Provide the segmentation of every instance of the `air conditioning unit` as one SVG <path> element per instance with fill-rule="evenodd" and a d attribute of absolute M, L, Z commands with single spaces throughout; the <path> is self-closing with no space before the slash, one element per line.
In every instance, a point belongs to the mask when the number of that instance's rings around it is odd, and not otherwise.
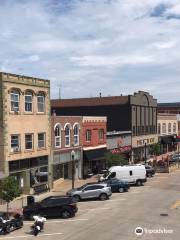
<path fill-rule="evenodd" d="M 11 148 L 11 152 L 19 152 L 19 147 L 13 147 L 15 148 Z"/>

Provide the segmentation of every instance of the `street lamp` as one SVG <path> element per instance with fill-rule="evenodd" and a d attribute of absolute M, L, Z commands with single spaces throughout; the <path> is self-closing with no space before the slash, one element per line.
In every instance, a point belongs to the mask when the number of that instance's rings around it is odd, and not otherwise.
<path fill-rule="evenodd" d="M 144 156 L 145 164 L 146 166 L 147 158 L 147 150 L 146 152 L 147 148 L 146 142 L 145 141 L 144 148 Z"/>
<path fill-rule="evenodd" d="M 75 155 L 75 151 L 73 150 L 72 149 L 71 154 L 72 168 L 72 189 L 74 189 L 74 165 Z"/>

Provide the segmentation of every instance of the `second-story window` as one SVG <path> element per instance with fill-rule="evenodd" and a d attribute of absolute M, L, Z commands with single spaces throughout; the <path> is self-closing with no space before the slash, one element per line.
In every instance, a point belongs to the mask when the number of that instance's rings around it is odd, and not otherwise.
<path fill-rule="evenodd" d="M 162 134 L 166 134 L 166 123 L 163 123 L 162 126 Z"/>
<path fill-rule="evenodd" d="M 19 152 L 20 150 L 20 136 L 18 135 L 11 135 L 11 152 Z"/>
<path fill-rule="evenodd" d="M 11 95 L 10 93 L 11 99 L 11 111 L 15 111 L 15 112 L 19 111 L 19 97 L 20 99 L 19 95 L 20 96 L 18 91 L 16 90 L 11 91 Z"/>
<path fill-rule="evenodd" d="M 171 123 L 168 123 L 168 133 L 171 133 Z"/>
<path fill-rule="evenodd" d="M 45 143 L 45 133 L 39 133 L 38 136 L 38 148 L 44 148 L 46 146 Z"/>
<path fill-rule="evenodd" d="M 33 134 L 25 134 L 25 148 L 26 150 L 30 150 L 33 149 Z"/>
<path fill-rule="evenodd" d="M 65 130 L 65 147 L 69 147 L 70 145 L 70 126 L 68 125 L 66 125 Z"/>
<path fill-rule="evenodd" d="M 38 112 L 40 113 L 44 113 L 45 109 L 45 98 L 43 94 L 38 94 L 37 99 L 37 104 Z"/>
<path fill-rule="evenodd" d="M 74 144 L 75 146 L 79 145 L 79 127 L 77 123 L 74 127 Z"/>
<path fill-rule="evenodd" d="M 176 133 L 176 123 L 173 123 L 173 133 Z"/>
<path fill-rule="evenodd" d="M 104 140 L 104 129 L 100 129 L 99 128 L 98 133 L 99 140 Z"/>
<path fill-rule="evenodd" d="M 86 130 L 86 141 L 90 142 L 91 140 L 91 130 Z"/>
<path fill-rule="evenodd" d="M 59 123 L 57 126 L 56 124 L 55 131 L 55 147 L 61 147 L 61 129 Z"/>
<path fill-rule="evenodd" d="M 25 97 L 25 111 L 28 112 L 32 112 L 32 93 L 30 92 L 26 92 Z"/>

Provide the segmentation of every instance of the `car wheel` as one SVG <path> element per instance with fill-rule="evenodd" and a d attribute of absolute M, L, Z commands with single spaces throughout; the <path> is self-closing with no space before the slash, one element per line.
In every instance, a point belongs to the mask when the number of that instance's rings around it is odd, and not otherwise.
<path fill-rule="evenodd" d="M 136 183 L 137 186 L 142 186 L 142 181 L 141 180 L 137 180 Z"/>
<path fill-rule="evenodd" d="M 67 210 L 63 210 L 61 214 L 62 218 L 67 219 L 65 218 L 70 218 L 71 217 L 71 213 Z"/>
<path fill-rule="evenodd" d="M 74 201 L 79 202 L 81 199 L 79 195 L 74 195 L 73 198 Z"/>
<path fill-rule="evenodd" d="M 124 189 L 125 188 L 121 187 L 118 189 L 119 193 L 123 193 L 124 191 Z"/>
<path fill-rule="evenodd" d="M 108 198 L 107 194 L 104 193 L 100 195 L 99 199 L 102 201 L 109 199 Z"/>

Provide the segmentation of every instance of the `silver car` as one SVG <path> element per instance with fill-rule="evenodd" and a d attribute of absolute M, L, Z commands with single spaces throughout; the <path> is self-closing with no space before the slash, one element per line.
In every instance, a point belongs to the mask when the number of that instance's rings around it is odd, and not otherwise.
<path fill-rule="evenodd" d="M 95 199 L 106 200 L 112 195 L 111 188 L 111 187 L 106 184 L 108 183 L 104 183 L 100 184 L 99 183 L 95 184 L 86 184 L 78 188 L 72 189 L 67 192 L 68 197 L 69 196 L 72 196 L 75 201 L 79 201 L 85 199 Z"/>

